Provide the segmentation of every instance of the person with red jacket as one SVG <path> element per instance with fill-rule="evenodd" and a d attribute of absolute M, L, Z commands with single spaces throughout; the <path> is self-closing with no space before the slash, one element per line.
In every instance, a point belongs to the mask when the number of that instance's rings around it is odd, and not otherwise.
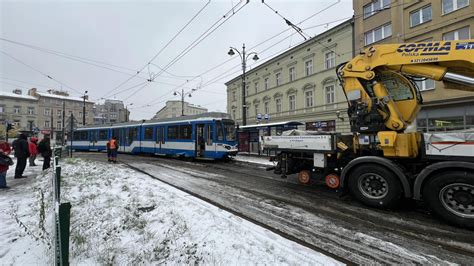
<path fill-rule="evenodd" d="M 28 142 L 30 155 L 29 160 L 29 165 L 32 166 L 36 166 L 35 161 L 36 158 L 38 153 L 37 146 L 38 139 L 34 136 L 30 138 L 30 142 L 29 143 Z"/>
<path fill-rule="evenodd" d="M 14 163 L 8 155 L 12 152 L 10 146 L 5 140 L 1 139 L 0 142 L 0 189 L 8 189 L 9 187 L 7 186 L 6 179 L 7 170 L 10 168 L 8 167 Z"/>

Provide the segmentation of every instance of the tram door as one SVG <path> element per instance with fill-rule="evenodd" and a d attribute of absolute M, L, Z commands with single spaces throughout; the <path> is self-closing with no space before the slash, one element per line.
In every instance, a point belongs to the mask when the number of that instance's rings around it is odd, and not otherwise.
<path fill-rule="evenodd" d="M 204 157 L 206 144 L 205 127 L 207 125 L 203 124 L 196 124 L 195 131 L 195 157 Z"/>
<path fill-rule="evenodd" d="M 123 152 L 127 151 L 126 150 L 125 146 L 127 145 L 126 142 L 126 129 L 124 128 L 120 128 L 119 131 L 118 139 L 119 141 L 119 151 Z"/>
<path fill-rule="evenodd" d="M 165 135 L 164 133 L 165 127 L 161 126 L 162 127 L 156 127 L 156 138 L 155 153 L 160 154 L 162 154 L 162 145 L 165 144 Z"/>
<path fill-rule="evenodd" d="M 97 130 L 92 130 L 90 131 L 89 140 L 89 148 L 90 150 L 94 150 L 96 149 L 95 145 L 96 147 L 97 139 L 98 139 L 97 132 L 98 134 Z"/>

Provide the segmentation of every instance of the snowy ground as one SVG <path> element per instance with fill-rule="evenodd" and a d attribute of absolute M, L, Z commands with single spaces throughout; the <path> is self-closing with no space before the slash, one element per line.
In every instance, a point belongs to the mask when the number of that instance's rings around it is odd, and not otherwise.
<path fill-rule="evenodd" d="M 274 164 L 274 162 L 270 162 L 268 157 L 261 157 L 249 155 L 237 155 L 232 158 L 236 161 L 242 162 L 246 162 L 256 164 L 268 166 L 273 166 Z"/>
<path fill-rule="evenodd" d="M 340 264 L 333 259 L 293 242 L 187 194 L 120 165 L 113 165 L 76 159 L 68 159 L 63 161 L 62 201 L 71 201 L 71 249 L 70 260 L 72 264 L 131 264 L 142 263 L 239 265 L 244 264 L 296 264 L 300 265 L 329 264 Z M 49 246 L 51 231 L 51 220 L 49 216 L 51 203 L 50 172 L 35 177 L 19 180 L 8 180 L 12 189 L 0 193 L 0 220 L 8 226 L 0 228 L 0 260 L 2 264 L 51 264 L 51 250 Z M 40 167 L 27 170 L 26 174 L 34 175 L 39 173 Z"/>

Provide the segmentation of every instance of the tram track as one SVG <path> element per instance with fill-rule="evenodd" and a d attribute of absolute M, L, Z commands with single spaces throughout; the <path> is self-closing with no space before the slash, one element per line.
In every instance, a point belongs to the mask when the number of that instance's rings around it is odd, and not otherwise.
<path fill-rule="evenodd" d="M 269 173 L 254 167 L 242 167 L 242 163 L 229 163 L 221 164 L 183 161 L 143 156 L 139 157 L 133 156 L 134 159 L 127 160 L 156 166 L 188 174 L 194 179 L 193 184 L 207 183 L 207 191 L 205 185 L 200 191 L 191 186 L 186 188 L 171 179 L 164 179 L 144 170 L 135 163 L 124 163 L 132 168 L 167 184 L 208 202 L 289 239 L 346 263 L 367 264 L 379 263 L 384 264 L 418 264 L 422 263 L 441 264 L 451 263 L 468 264 L 474 257 L 474 242 L 467 234 L 472 232 L 440 224 L 426 214 L 410 211 L 404 215 L 399 215 L 395 212 L 378 210 L 365 207 L 351 201 L 344 201 L 338 194 L 320 188 L 307 187 L 284 181 L 280 181 Z M 298 209 L 302 212 L 312 213 L 322 217 L 326 217 L 344 230 L 340 232 L 331 232 L 315 226 L 303 216 L 298 217 L 284 208 L 278 209 L 280 205 Z M 377 239 L 388 240 L 401 247 L 415 248 L 411 258 L 392 254 L 390 247 L 384 247 L 377 244 Z M 245 203 L 245 196 L 262 200 L 262 203 L 252 202 L 255 206 L 238 206 Z M 350 236 L 355 231 L 367 236 L 359 244 Z M 221 197 L 236 197 L 235 202 L 230 203 L 219 199 Z M 227 191 L 208 191 L 210 187 L 218 188 L 224 186 Z M 329 200 L 314 205 L 310 202 L 318 202 L 322 197 Z M 241 178 L 223 181 L 226 176 Z M 275 192 L 274 189 L 281 189 L 281 193 Z M 415 218 L 406 218 L 414 213 Z M 261 217 L 272 217 L 267 221 Z M 228 191 L 238 191 L 234 195 Z M 288 198 L 289 193 L 296 196 Z M 374 242 L 366 241 L 373 238 Z M 418 252 L 423 256 L 417 257 Z M 275 185 L 275 180 L 280 183 Z"/>

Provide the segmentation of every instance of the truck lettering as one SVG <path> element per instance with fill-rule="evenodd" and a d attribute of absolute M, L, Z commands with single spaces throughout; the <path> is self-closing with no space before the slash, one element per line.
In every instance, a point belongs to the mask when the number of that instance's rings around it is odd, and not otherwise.
<path fill-rule="evenodd" d="M 403 44 L 398 47 L 397 52 L 402 54 L 402 56 L 409 56 L 430 55 L 447 55 L 451 49 L 451 42 L 444 42 L 442 46 L 440 42 L 431 42 L 429 43 L 417 43 Z"/>

